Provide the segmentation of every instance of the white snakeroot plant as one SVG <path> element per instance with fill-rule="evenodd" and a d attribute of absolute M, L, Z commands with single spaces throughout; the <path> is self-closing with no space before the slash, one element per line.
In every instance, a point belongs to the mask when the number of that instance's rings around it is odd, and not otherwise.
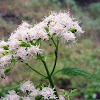
<path fill-rule="evenodd" d="M 69 46 L 73 45 L 76 41 L 77 37 L 82 33 L 85 33 L 79 25 L 78 21 L 75 21 L 75 19 L 70 17 L 70 14 L 65 12 L 60 12 L 58 13 L 52 12 L 49 16 L 44 18 L 41 22 L 33 26 L 23 21 L 21 25 L 19 25 L 17 29 L 13 32 L 11 34 L 7 41 L 1 40 L 0 43 L 0 76 L 1 74 L 2 78 L 5 78 L 5 74 L 11 70 L 16 63 L 20 61 L 30 68 L 38 74 L 42 76 L 43 78 L 48 80 L 51 86 L 45 87 L 43 85 L 39 88 L 35 88 L 35 86 L 29 81 L 28 81 L 23 84 L 22 83 L 20 89 L 24 94 L 23 93 L 24 96 L 23 97 L 19 96 L 18 95 L 17 93 L 13 91 L 9 92 L 9 93 L 6 97 L 1 99 L 2 100 L 50 100 L 55 100 L 59 99 L 61 100 L 65 100 L 65 98 L 61 96 L 63 95 L 58 95 L 54 84 L 52 78 L 57 72 L 62 72 L 63 74 L 74 75 L 78 75 L 85 76 L 90 75 L 85 72 L 79 69 L 75 68 L 65 68 L 58 70 L 60 71 L 55 72 L 56 65 L 58 57 L 58 50 L 60 39 L 65 45 L 69 45 Z M 52 45 L 54 45 L 55 49 L 54 55 L 55 53 L 55 59 L 53 68 L 51 72 L 49 71 L 45 58 L 44 54 L 43 56 L 45 49 L 44 51 L 41 47 L 41 43 L 43 43 L 47 41 L 52 41 Z M 30 65 L 27 61 L 30 57 L 36 59 L 36 60 L 40 60 L 43 64 L 46 71 L 47 75 L 45 75 L 40 72 Z"/>

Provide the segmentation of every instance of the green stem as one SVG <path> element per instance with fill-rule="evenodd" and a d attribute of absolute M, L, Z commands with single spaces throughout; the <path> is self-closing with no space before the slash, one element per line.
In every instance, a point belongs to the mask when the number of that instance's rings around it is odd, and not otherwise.
<path fill-rule="evenodd" d="M 40 75 L 46 78 L 46 76 L 36 70 L 27 63 L 25 63 L 27 66 Z"/>
<path fill-rule="evenodd" d="M 62 70 L 59 70 L 57 71 L 51 75 L 53 76 Z"/>
<path fill-rule="evenodd" d="M 55 61 L 54 66 L 52 70 L 51 75 L 54 73 L 56 66 L 58 55 L 58 51 L 59 39 L 57 37 L 57 43 L 55 53 Z"/>
<path fill-rule="evenodd" d="M 51 38 L 52 42 L 54 43 L 55 47 L 57 46 L 53 38 Z"/>
<path fill-rule="evenodd" d="M 50 75 L 46 62 L 43 60 L 44 59 L 40 57 L 41 59 L 40 59 L 44 65 L 45 68 L 48 76 L 48 79 L 52 88 L 54 88 L 55 94 L 59 99 L 58 94 L 55 88 L 53 81 L 51 77 L 51 73 Z M 40 56 L 41 56 L 41 55 L 40 54 Z"/>

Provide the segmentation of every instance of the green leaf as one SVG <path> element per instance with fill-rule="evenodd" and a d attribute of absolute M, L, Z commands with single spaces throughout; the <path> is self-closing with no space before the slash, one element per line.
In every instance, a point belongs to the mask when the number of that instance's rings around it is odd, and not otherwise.
<path fill-rule="evenodd" d="M 49 41 L 52 37 L 51 38 L 50 34 L 47 34 L 48 36 Z"/>
<path fill-rule="evenodd" d="M 52 58 L 54 57 L 54 54 L 50 54 L 52 55 L 45 56 L 43 57 Z"/>
<path fill-rule="evenodd" d="M 37 44 L 38 46 L 41 41 L 41 38 L 40 38 L 38 39 L 37 39 L 34 45 L 36 45 Z"/>
<path fill-rule="evenodd" d="M 13 51 L 12 50 L 8 52 L 10 52 L 12 55 Z"/>
<path fill-rule="evenodd" d="M 75 28 L 71 28 L 70 30 L 73 34 L 74 33 L 77 31 Z"/>
<path fill-rule="evenodd" d="M 54 56 L 54 54 L 52 54 L 47 57 L 53 58 Z"/>
<path fill-rule="evenodd" d="M 8 46 L 3 46 L 4 51 L 5 50 L 9 50 Z"/>
<path fill-rule="evenodd" d="M 31 46 L 32 45 L 36 45 L 35 44 L 33 41 L 30 41 Z"/>
<path fill-rule="evenodd" d="M 7 50 L 6 52 L 5 50 L 3 53 L 2 51 L 2 56 L 4 56 L 8 54 Z"/>
<path fill-rule="evenodd" d="M 30 47 L 30 44 L 23 41 L 21 43 L 20 41 L 20 46 L 23 47 Z"/>
<path fill-rule="evenodd" d="M 40 56 L 38 53 L 37 56 L 36 60 L 43 58 L 44 58 L 44 56 Z"/>
<path fill-rule="evenodd" d="M 12 63 L 14 63 L 15 65 L 16 61 L 16 60 L 12 54 L 11 64 Z"/>
<path fill-rule="evenodd" d="M 73 91 L 72 89 L 69 95 L 70 96 L 74 96 L 79 93 L 77 91 L 75 88 Z"/>
<path fill-rule="evenodd" d="M 4 73 L 8 73 L 12 68 L 13 67 L 8 67 L 7 69 L 6 67 Z"/>
<path fill-rule="evenodd" d="M 45 29 L 48 34 L 49 30 L 49 27 L 47 26 L 43 28 Z"/>
<path fill-rule="evenodd" d="M 68 95 L 67 91 L 63 90 L 65 89 L 60 89 L 60 90 L 62 94 L 61 95 L 66 98 Z"/>
<path fill-rule="evenodd" d="M 42 95 L 39 95 L 35 97 L 35 100 L 44 100 L 42 97 Z"/>
<path fill-rule="evenodd" d="M 52 46 L 52 44 L 49 44 L 49 46 Z"/>
<path fill-rule="evenodd" d="M 90 74 L 78 68 L 74 68 L 68 67 L 69 68 L 65 68 L 61 69 L 62 74 L 63 74 L 71 76 L 82 76 L 88 78 L 93 78 L 93 75 Z"/>
<path fill-rule="evenodd" d="M 55 32 L 54 34 L 53 32 L 52 37 L 57 34 Z"/>

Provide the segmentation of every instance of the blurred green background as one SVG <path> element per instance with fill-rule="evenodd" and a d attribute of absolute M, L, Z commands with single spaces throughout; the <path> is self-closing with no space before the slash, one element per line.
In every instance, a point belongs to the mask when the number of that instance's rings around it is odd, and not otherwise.
<path fill-rule="evenodd" d="M 57 70 L 63 67 L 75 67 L 80 68 L 95 75 L 95 79 L 87 79 L 80 77 L 73 77 L 65 76 L 59 73 L 54 76 L 54 81 L 57 86 L 58 89 L 64 89 L 67 91 L 69 91 L 73 89 L 77 89 L 78 93 L 75 97 L 72 98 L 72 100 L 96 100 L 96 99 L 100 100 L 100 0 L 0 0 L 0 39 L 4 38 L 6 41 L 9 36 L 18 26 L 22 21 L 26 21 L 31 24 L 33 25 L 41 21 L 43 21 L 42 20 L 44 16 L 48 16 L 51 11 L 62 11 L 66 10 L 70 11 L 71 16 L 73 16 L 78 20 L 80 21 L 80 24 L 85 32 L 78 40 L 78 42 L 71 48 L 65 45 L 60 44 L 59 52 L 59 56 L 56 70 Z M 16 87 L 19 87 L 19 83 L 25 80 L 26 80 L 30 79 L 35 85 L 39 84 L 41 77 L 39 76 L 34 72 L 33 72 L 23 64 L 22 63 L 18 63 L 7 75 L 7 80 L 4 80 L 0 79 L 0 97 L 5 96 L 8 90 L 16 89 Z M 32 60 L 28 62 L 30 62 L 32 66 L 44 73 L 45 73 L 43 67 L 40 62 L 35 60 Z M 52 46 L 52 50 L 47 46 L 47 42 L 43 45 L 43 49 L 45 49 L 46 54 L 52 54 L 54 50 Z M 52 69 L 53 61 L 53 59 L 48 58 L 50 59 L 47 59 L 49 67 L 49 69 Z M 48 83 L 45 80 L 44 83 Z"/>

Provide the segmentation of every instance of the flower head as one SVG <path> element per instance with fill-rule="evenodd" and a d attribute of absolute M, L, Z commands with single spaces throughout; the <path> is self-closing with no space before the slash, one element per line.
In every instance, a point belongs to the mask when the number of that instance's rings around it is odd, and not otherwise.
<path fill-rule="evenodd" d="M 4 68 L 0 68 L 0 74 L 1 78 L 4 78 L 5 80 L 5 75 L 4 70 L 5 72 Z"/>
<path fill-rule="evenodd" d="M 9 95 L 8 93 L 5 98 L 1 99 L 4 100 L 19 100 L 20 98 L 21 97 L 17 95 L 15 91 L 11 90 L 13 91 L 9 91 Z"/>
<path fill-rule="evenodd" d="M 65 99 L 61 94 L 59 97 L 60 100 L 65 100 Z"/>
<path fill-rule="evenodd" d="M 9 66 L 11 63 L 11 57 L 13 56 L 9 55 L 6 55 L 0 58 L 0 66 L 5 67 Z"/>
<path fill-rule="evenodd" d="M 29 91 L 33 91 L 35 88 L 31 81 L 26 81 L 23 85 L 22 83 L 20 87 L 21 91 L 25 92 Z"/>
<path fill-rule="evenodd" d="M 43 87 L 41 92 L 40 90 L 40 95 L 42 95 L 44 99 L 48 99 L 46 100 L 51 99 L 56 99 L 57 98 L 54 93 L 55 93 L 54 89 L 53 89 L 49 87 Z"/>
<path fill-rule="evenodd" d="M 26 60 L 27 56 L 27 50 L 26 52 L 25 47 L 21 47 L 16 51 L 15 55 L 18 60 Z"/>
<path fill-rule="evenodd" d="M 66 42 L 67 43 L 68 41 L 68 44 L 70 39 L 72 41 L 69 43 L 73 43 L 71 42 L 75 43 L 76 35 L 77 34 L 84 33 L 84 32 L 81 27 L 80 27 L 78 22 L 73 20 L 75 19 L 73 18 L 71 18 L 69 14 L 70 13 L 61 13 L 63 12 L 56 13 L 54 12 L 52 13 L 42 21 L 45 23 L 49 23 L 47 25 L 49 29 L 49 32 L 48 33 L 52 36 L 53 33 L 56 33 L 56 36 L 61 37 L 62 41 L 65 43 Z M 73 31 L 72 33 L 71 29 L 75 29 L 74 33 Z"/>
<path fill-rule="evenodd" d="M 36 100 L 34 98 L 30 97 L 22 97 L 21 96 L 22 100 Z"/>
<path fill-rule="evenodd" d="M 20 41 L 17 40 L 17 39 L 13 39 L 7 42 L 9 46 L 9 49 L 14 51 L 18 49 L 19 47 Z"/>
<path fill-rule="evenodd" d="M 38 53 L 42 53 L 42 49 L 39 49 L 39 46 L 32 46 L 30 47 L 29 47 L 27 51 L 29 55 L 33 56 L 33 57 Z"/>
<path fill-rule="evenodd" d="M 0 48 L 4 48 L 2 47 L 7 45 L 7 41 L 6 43 L 3 39 L 1 42 L 0 40 Z"/>

